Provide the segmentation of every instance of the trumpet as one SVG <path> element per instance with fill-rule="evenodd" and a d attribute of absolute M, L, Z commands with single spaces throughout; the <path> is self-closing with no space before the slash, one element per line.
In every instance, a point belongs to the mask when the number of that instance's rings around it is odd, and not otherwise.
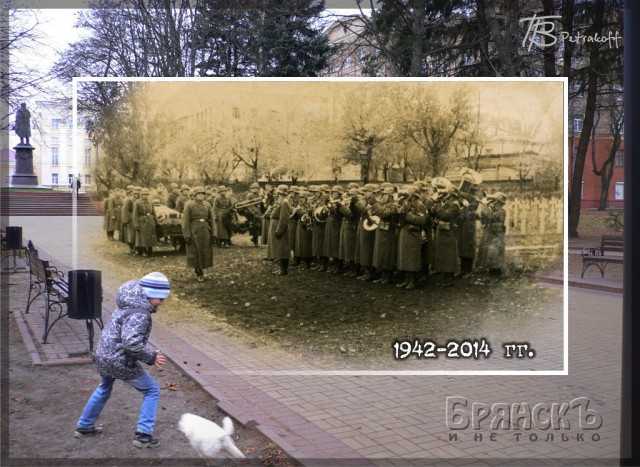
<path fill-rule="evenodd" d="M 292 211 L 289 217 L 290 220 L 293 220 L 297 218 L 302 213 L 303 207 L 302 205 L 297 205 Z"/>
<path fill-rule="evenodd" d="M 245 208 L 263 203 L 263 199 L 259 198 L 254 199 L 246 200 L 237 203 L 234 205 L 234 209 L 240 209 Z"/>

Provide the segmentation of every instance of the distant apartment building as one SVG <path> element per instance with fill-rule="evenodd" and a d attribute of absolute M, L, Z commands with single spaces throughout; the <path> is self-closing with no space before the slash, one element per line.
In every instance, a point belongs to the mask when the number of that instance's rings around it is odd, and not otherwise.
<path fill-rule="evenodd" d="M 34 131 L 31 144 L 36 147 L 34 151 L 34 168 L 37 172 L 40 185 L 48 186 L 54 189 L 69 189 L 71 182 L 76 176 L 80 176 L 83 191 L 92 191 L 96 188 L 92 176 L 92 170 L 97 161 L 97 151 L 88 137 L 88 123 L 85 118 L 79 117 L 74 138 L 72 109 L 70 105 L 51 101 L 38 101 L 35 113 L 39 122 L 39 131 Z M 74 154 L 74 139 L 76 144 Z"/>

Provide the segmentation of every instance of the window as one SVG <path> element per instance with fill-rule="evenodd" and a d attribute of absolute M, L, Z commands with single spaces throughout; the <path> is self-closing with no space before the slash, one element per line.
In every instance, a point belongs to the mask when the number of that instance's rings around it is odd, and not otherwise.
<path fill-rule="evenodd" d="M 615 185 L 615 200 L 623 200 L 624 198 L 624 183 L 622 182 L 616 182 Z"/>
<path fill-rule="evenodd" d="M 85 148 L 84 157 L 84 165 L 86 166 L 90 166 L 91 164 L 91 148 Z"/>
<path fill-rule="evenodd" d="M 58 173 L 52 173 L 52 182 L 51 180 L 52 185 L 58 185 Z"/>
<path fill-rule="evenodd" d="M 578 133 L 582 132 L 583 128 L 583 118 L 574 118 L 573 121 L 573 131 Z"/>
<path fill-rule="evenodd" d="M 615 166 L 618 167 L 623 167 L 624 165 L 624 151 L 622 150 L 618 150 L 617 152 L 616 150 L 615 161 Z"/>
<path fill-rule="evenodd" d="M 73 180 L 73 174 L 68 174 L 68 185 L 70 185 L 71 187 Z"/>
<path fill-rule="evenodd" d="M 51 148 L 51 164 L 54 166 L 58 166 L 59 164 L 59 148 L 56 146 Z"/>
<path fill-rule="evenodd" d="M 54 129 L 58 129 L 59 127 L 60 119 L 56 118 L 52 118 L 54 119 L 51 119 L 51 128 Z"/>
<path fill-rule="evenodd" d="M 91 184 L 91 175 L 89 174 L 85 174 L 84 179 L 84 184 L 88 186 L 89 185 Z"/>
<path fill-rule="evenodd" d="M 59 144 L 59 138 L 57 137 L 53 137 L 52 136 L 51 141 L 52 146 L 58 146 Z"/>

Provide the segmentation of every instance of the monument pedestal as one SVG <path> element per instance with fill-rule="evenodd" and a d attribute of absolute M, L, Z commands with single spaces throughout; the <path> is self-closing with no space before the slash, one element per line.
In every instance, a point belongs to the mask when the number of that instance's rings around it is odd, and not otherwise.
<path fill-rule="evenodd" d="M 22 186 L 27 186 L 32 187 L 30 186 L 38 187 L 38 179 L 37 175 L 33 174 L 29 175 L 30 174 L 16 174 L 12 176 L 11 182 L 11 186 L 15 187 Z"/>
<path fill-rule="evenodd" d="M 12 177 L 11 184 L 13 186 L 21 185 L 22 186 L 38 186 L 38 182 L 37 175 L 34 174 L 33 167 L 33 150 L 36 148 L 28 144 L 21 143 L 14 147 L 15 152 L 16 166 L 15 173 Z"/>

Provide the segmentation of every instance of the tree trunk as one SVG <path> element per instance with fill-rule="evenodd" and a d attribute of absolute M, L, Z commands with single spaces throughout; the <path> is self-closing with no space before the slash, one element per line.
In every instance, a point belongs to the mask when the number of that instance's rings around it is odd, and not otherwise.
<path fill-rule="evenodd" d="M 579 237 L 578 230 L 580 215 L 582 183 L 587 150 L 596 110 L 596 102 L 598 91 L 598 86 L 600 55 L 599 44 L 594 42 L 587 42 L 586 46 L 589 51 L 589 65 L 587 87 L 587 93 L 583 129 L 579 140 L 570 189 L 571 193 L 568 226 L 568 236 L 572 238 Z M 604 9 L 604 0 L 596 0 L 594 4 L 593 25 L 587 33 L 591 36 L 601 36 L 602 32 Z"/>

